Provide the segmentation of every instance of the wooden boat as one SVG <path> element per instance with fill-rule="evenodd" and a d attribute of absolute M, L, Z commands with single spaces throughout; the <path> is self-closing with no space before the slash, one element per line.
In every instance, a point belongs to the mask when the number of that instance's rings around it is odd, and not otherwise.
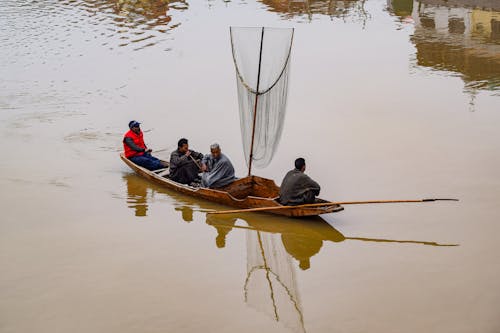
<path fill-rule="evenodd" d="M 260 177 L 253 175 L 239 179 L 224 188 L 214 189 L 192 186 L 178 183 L 172 180 L 168 176 L 168 168 L 160 172 L 151 171 L 136 164 L 127 159 L 122 152 L 119 157 L 133 170 L 139 175 L 162 186 L 190 196 L 242 209 L 264 207 L 275 207 L 282 206 L 277 200 L 280 189 L 273 180 Z M 268 213 L 293 217 L 312 216 L 340 211 L 344 209 L 342 206 L 334 204 L 326 204 L 325 206 L 317 207 L 298 207 L 294 208 L 268 211 Z M 319 198 L 315 201 L 319 203 L 328 201 Z"/>
<path fill-rule="evenodd" d="M 281 131 L 286 104 L 288 73 L 293 36 L 293 29 L 257 28 L 240 28 L 230 27 L 230 33 L 233 58 L 237 76 L 238 96 L 243 102 L 239 103 L 242 128 L 242 132 L 246 137 L 243 143 L 248 155 L 248 176 L 237 180 L 223 188 L 213 189 L 180 184 L 168 178 L 168 168 L 162 171 L 150 171 L 135 164 L 122 154 L 121 159 L 139 175 L 169 189 L 194 197 L 242 209 L 269 207 L 284 207 L 278 201 L 280 189 L 273 180 L 260 177 L 251 174 L 253 160 L 260 161 L 262 167 L 268 164 L 272 158 L 272 150 L 276 148 Z M 323 205 L 311 207 L 298 206 L 292 208 L 280 209 L 265 211 L 273 214 L 298 217 L 305 216 L 314 216 L 341 211 L 343 207 L 318 198 L 316 202 Z M 250 35 L 260 40 L 258 53 L 248 49 L 255 44 L 241 46 L 247 43 Z M 267 73 L 261 83 L 261 66 L 264 62 Z M 265 94 L 268 99 L 259 107 L 259 97 Z M 282 50 L 274 50 L 273 38 L 275 38 Z M 271 31 L 270 37 L 263 38 L 266 30 Z M 263 52 L 263 45 L 271 47 L 269 51 Z M 266 158 L 254 159 L 255 153 Z M 242 68 L 237 67 L 240 62 L 247 64 Z M 260 124 L 258 134 L 256 136 L 256 124 Z M 256 77 L 252 74 L 254 69 L 257 73 Z M 251 131 L 247 131 L 247 125 L 251 127 Z M 254 55 L 258 55 L 258 59 L 253 59 Z M 263 118 L 257 122 L 258 116 Z"/>

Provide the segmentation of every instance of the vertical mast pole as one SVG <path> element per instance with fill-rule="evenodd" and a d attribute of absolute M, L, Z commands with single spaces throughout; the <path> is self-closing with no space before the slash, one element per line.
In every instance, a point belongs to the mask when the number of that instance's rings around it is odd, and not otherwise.
<path fill-rule="evenodd" d="M 251 174 L 251 170 L 253 157 L 253 152 L 255 133 L 255 129 L 257 113 L 257 108 L 259 92 L 260 78 L 261 67 L 262 53 L 263 45 L 264 27 L 262 27 L 261 38 L 260 48 L 259 61 L 256 92 L 254 110 L 253 120 L 252 131 L 252 136 L 250 150 L 249 163 L 248 176 L 252 175 Z"/>

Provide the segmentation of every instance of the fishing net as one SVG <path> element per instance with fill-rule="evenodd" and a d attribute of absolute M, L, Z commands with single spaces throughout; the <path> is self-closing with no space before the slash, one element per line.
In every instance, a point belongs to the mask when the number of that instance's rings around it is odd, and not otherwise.
<path fill-rule="evenodd" d="M 233 58 L 236 69 L 236 76 L 242 138 L 246 162 L 250 164 L 250 156 L 252 152 L 252 165 L 261 168 L 267 166 L 271 161 L 281 136 L 286 110 L 291 49 L 293 37 L 293 29 L 273 28 L 253 28 L 231 27 L 230 30 Z M 257 98 L 257 111 L 255 121 L 255 129 L 253 151 L 251 152 L 252 133 L 256 96 Z"/>
<path fill-rule="evenodd" d="M 295 332 L 305 332 L 301 305 L 292 260 L 282 245 L 279 235 L 270 233 L 265 233 L 257 231 L 247 231 L 246 235 L 247 247 L 247 277 L 245 283 L 245 302 L 257 311 L 264 313 L 272 318 L 276 321 L 280 322 L 290 329 Z"/>

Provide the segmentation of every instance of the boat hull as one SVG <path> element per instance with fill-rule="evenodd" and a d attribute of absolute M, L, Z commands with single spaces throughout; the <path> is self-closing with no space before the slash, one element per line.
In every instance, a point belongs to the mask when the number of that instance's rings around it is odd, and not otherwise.
<path fill-rule="evenodd" d="M 224 188 L 218 189 L 213 189 L 189 186 L 172 181 L 171 179 L 139 166 L 128 159 L 121 153 L 120 158 L 135 172 L 142 177 L 161 186 L 184 194 L 193 197 L 198 198 L 228 206 L 244 209 L 266 207 L 282 207 L 276 200 L 279 194 L 279 188 L 272 180 L 256 176 L 251 176 L 236 180 L 236 181 Z M 334 204 L 321 207 L 300 207 L 287 209 L 271 210 L 265 213 L 294 217 L 313 216 L 341 211 L 344 207 Z M 328 202 L 325 200 L 317 199 L 317 202 Z"/>

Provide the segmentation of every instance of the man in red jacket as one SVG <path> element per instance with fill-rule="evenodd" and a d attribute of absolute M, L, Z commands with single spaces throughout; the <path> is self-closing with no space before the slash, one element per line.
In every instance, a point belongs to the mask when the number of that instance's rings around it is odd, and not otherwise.
<path fill-rule="evenodd" d="M 129 122 L 129 126 L 130 130 L 126 133 L 123 140 L 125 156 L 130 160 L 136 164 L 149 170 L 154 170 L 164 168 L 169 165 L 165 162 L 161 161 L 150 154 L 152 150 L 147 148 L 144 142 L 143 137 L 143 133 L 140 128 L 140 123 L 134 120 Z"/>

